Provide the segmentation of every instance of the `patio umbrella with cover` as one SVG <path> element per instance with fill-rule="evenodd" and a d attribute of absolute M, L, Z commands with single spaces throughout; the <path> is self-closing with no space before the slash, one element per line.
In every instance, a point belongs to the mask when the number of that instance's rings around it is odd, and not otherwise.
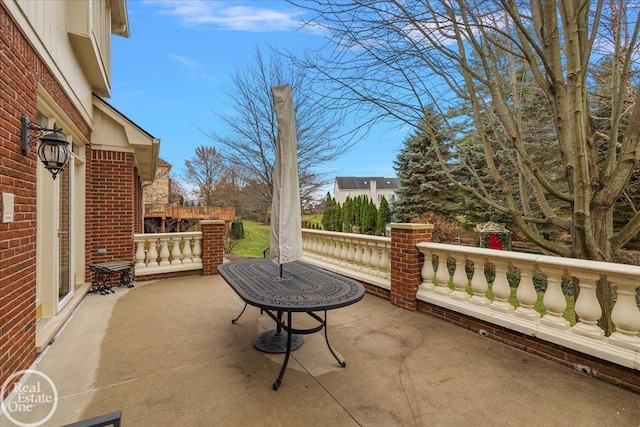
<path fill-rule="evenodd" d="M 271 260 L 278 265 L 278 271 L 277 280 L 288 280 L 283 274 L 283 265 L 293 261 L 302 256 L 301 216 L 298 174 L 296 125 L 292 97 L 292 90 L 289 84 L 271 87 L 274 106 L 278 123 L 278 132 L 276 144 L 276 156 L 274 168 L 269 252 Z M 287 336 L 281 325 L 283 312 L 277 312 L 278 324 L 276 329 L 263 332 L 254 339 L 254 344 L 259 350 L 270 353 L 287 353 Z M 304 342 L 300 334 L 291 334 L 290 350 L 295 350 Z"/>
<path fill-rule="evenodd" d="M 270 259 L 279 265 L 279 274 L 282 278 L 282 264 L 294 261 L 302 255 L 301 217 L 299 183 L 298 178 L 297 147 L 296 126 L 291 87 L 288 83 L 281 86 L 275 86 L 271 88 L 278 125 L 278 133 L 276 145 L 276 157 L 273 178 L 273 189 L 271 215 L 270 248 Z"/>

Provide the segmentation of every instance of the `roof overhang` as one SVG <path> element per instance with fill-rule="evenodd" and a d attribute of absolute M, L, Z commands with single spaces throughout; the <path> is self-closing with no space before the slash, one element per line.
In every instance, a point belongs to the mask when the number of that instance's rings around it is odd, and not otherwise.
<path fill-rule="evenodd" d="M 142 181 L 151 181 L 155 180 L 156 163 L 159 155 L 160 145 L 160 140 L 152 136 L 98 96 L 94 95 L 93 100 L 94 109 L 98 110 L 97 115 L 94 111 L 94 126 L 91 145 L 93 149 L 100 150 L 132 152 L 138 172 Z"/>
<path fill-rule="evenodd" d="M 130 36 L 129 30 L 128 15 L 127 11 L 126 0 L 109 0 L 111 11 L 111 23 L 112 27 L 111 30 L 112 34 L 121 36 L 127 38 Z"/>

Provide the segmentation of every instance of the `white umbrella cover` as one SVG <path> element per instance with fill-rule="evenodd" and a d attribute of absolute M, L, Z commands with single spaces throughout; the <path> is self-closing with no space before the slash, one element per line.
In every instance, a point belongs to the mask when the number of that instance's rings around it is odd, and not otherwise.
<path fill-rule="evenodd" d="M 270 259 L 279 265 L 293 261 L 302 256 L 301 215 L 298 173 L 296 125 L 293 104 L 291 86 L 287 84 L 280 86 L 275 86 L 271 88 L 278 124 L 278 135 L 276 145 L 276 159 L 273 177 L 273 189 L 271 215 L 270 244 Z"/>

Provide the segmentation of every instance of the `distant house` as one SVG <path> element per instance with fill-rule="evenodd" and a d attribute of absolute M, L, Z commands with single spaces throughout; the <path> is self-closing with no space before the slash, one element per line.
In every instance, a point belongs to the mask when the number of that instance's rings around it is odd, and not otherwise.
<path fill-rule="evenodd" d="M 391 205 L 396 199 L 396 192 L 399 187 L 399 182 L 398 178 L 373 177 L 336 177 L 334 184 L 334 197 L 338 203 L 344 203 L 347 197 L 352 198 L 363 195 L 374 201 L 375 204 L 378 208 L 383 195 Z"/>
<path fill-rule="evenodd" d="M 164 210 L 166 205 L 171 202 L 170 200 L 171 189 L 170 191 L 171 181 L 169 175 L 172 165 L 159 157 L 156 163 L 155 179 L 151 182 L 143 183 L 143 201 L 145 209 L 145 212 L 159 207 L 160 209 Z"/>

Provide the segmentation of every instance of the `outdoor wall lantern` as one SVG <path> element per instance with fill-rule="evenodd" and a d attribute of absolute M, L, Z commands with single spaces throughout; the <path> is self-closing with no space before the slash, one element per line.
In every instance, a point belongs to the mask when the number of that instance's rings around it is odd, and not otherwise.
<path fill-rule="evenodd" d="M 68 148 L 68 143 L 65 137 L 59 133 L 63 129 L 57 128 L 55 123 L 53 129 L 46 128 L 30 121 L 26 115 L 22 115 L 21 144 L 22 154 L 27 156 L 32 146 L 36 146 L 38 138 L 40 141 L 40 145 L 38 149 L 38 156 L 46 168 L 52 175 L 54 180 L 60 172 L 62 172 L 71 155 Z"/>

